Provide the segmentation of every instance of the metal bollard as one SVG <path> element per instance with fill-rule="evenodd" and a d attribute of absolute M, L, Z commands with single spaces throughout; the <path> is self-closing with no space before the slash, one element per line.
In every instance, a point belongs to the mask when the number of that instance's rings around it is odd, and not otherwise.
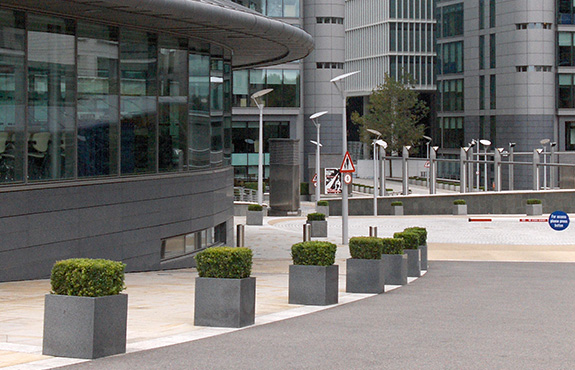
<path fill-rule="evenodd" d="M 236 239 L 236 246 L 239 247 L 244 247 L 245 233 L 245 225 L 241 224 L 238 224 L 237 226 Z"/>
<path fill-rule="evenodd" d="M 303 240 L 304 242 L 309 241 L 311 241 L 311 225 L 307 223 L 306 222 L 303 226 Z"/>
<path fill-rule="evenodd" d="M 370 226 L 369 229 L 369 236 L 372 237 L 377 237 L 377 227 L 373 226 Z"/>

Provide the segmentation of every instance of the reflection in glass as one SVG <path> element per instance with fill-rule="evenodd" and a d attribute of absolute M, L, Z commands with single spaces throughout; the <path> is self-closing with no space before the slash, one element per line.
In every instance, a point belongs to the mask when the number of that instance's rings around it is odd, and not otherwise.
<path fill-rule="evenodd" d="M 118 30 L 116 27 L 103 26 L 80 22 L 78 26 L 78 177 L 114 175 L 118 173 L 118 137 L 119 85 L 118 81 L 119 55 Z"/>
<path fill-rule="evenodd" d="M 157 36 L 153 34 L 126 30 L 122 33 L 121 52 L 121 166 L 122 174 L 133 174 L 151 172 L 156 172 L 156 126 L 157 56 Z"/>
<path fill-rule="evenodd" d="M 25 143 L 24 133 L 25 101 L 25 74 L 24 70 L 25 56 L 25 43 L 24 14 L 20 12 L 6 11 L 0 11 L 0 183 L 19 181 L 23 180 L 24 147 Z"/>
<path fill-rule="evenodd" d="M 210 75 L 211 97 L 211 132 L 210 155 L 210 163 L 212 167 L 217 166 L 221 166 L 223 163 L 223 114 L 224 90 L 223 67 L 223 61 L 212 57 Z"/>
<path fill-rule="evenodd" d="M 28 38 L 28 173 L 29 180 L 69 178 L 75 176 L 75 145 L 76 141 L 75 128 L 75 29 L 75 23 L 71 20 L 34 15 L 29 15 Z"/>
<path fill-rule="evenodd" d="M 184 170 L 187 154 L 187 80 L 187 40 L 164 37 L 160 39 L 159 62 L 159 78 L 160 82 L 159 101 L 159 171 L 180 171 Z"/>
<path fill-rule="evenodd" d="M 190 127 L 190 140 L 188 145 L 189 155 L 189 167 L 192 169 L 204 168 L 210 166 L 210 57 L 206 55 L 199 55 L 189 54 L 189 106 L 188 119 Z"/>

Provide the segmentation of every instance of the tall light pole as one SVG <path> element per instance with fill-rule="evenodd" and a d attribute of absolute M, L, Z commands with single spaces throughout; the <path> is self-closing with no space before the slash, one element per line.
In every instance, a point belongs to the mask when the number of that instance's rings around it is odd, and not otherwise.
<path fill-rule="evenodd" d="M 551 140 L 549 139 L 544 139 L 540 140 L 540 143 L 543 147 L 543 164 L 544 162 L 543 169 L 543 189 L 545 190 L 547 187 L 547 180 L 546 151 L 547 144 L 549 144 Z"/>
<path fill-rule="evenodd" d="M 377 136 L 373 141 L 373 180 L 374 184 L 373 193 L 374 197 L 373 202 L 373 206 L 374 216 L 377 216 L 377 206 L 378 184 L 378 161 L 379 157 L 378 152 L 378 140 L 382 146 L 384 142 L 386 148 L 388 144 L 379 138 L 383 135 L 379 131 L 372 129 L 367 128 L 366 131 Z"/>
<path fill-rule="evenodd" d="M 486 139 L 479 140 L 479 141 L 484 147 L 484 191 L 488 191 L 488 180 L 487 161 L 487 150 L 490 145 L 491 145 L 491 141 L 490 141 Z"/>
<path fill-rule="evenodd" d="M 251 95 L 251 98 L 259 109 L 259 132 L 258 155 L 258 189 L 257 194 L 258 204 L 261 205 L 263 204 L 263 110 L 265 105 L 262 99 L 263 96 L 273 91 L 274 90 L 270 88 L 261 90 Z"/>
<path fill-rule="evenodd" d="M 321 189 L 320 190 L 321 184 L 321 180 L 320 182 L 321 177 L 320 170 L 321 170 L 320 163 L 320 146 L 321 148 L 320 139 L 320 124 L 318 118 L 328 113 L 328 111 L 323 111 L 314 114 L 310 116 L 310 118 L 314 124 L 317 130 L 316 141 L 316 175 L 317 177 L 315 193 L 316 195 L 316 206 L 317 208 L 317 203 L 320 199 Z"/>
<path fill-rule="evenodd" d="M 334 85 L 341 95 L 343 112 L 342 113 L 342 154 L 344 157 L 347 152 L 347 133 L 346 110 L 346 103 L 345 92 L 341 85 L 344 79 L 361 72 L 359 71 L 355 71 L 340 75 L 330 80 Z M 342 180 L 342 244 L 348 244 L 348 201 L 347 184 Z"/>
<path fill-rule="evenodd" d="M 431 137 L 424 135 L 423 136 L 423 137 L 426 141 L 426 153 L 427 158 L 426 159 L 428 163 L 430 160 L 430 143 L 431 143 L 433 139 Z M 430 171 L 428 167 L 427 174 L 427 184 L 429 188 L 430 184 Z"/>

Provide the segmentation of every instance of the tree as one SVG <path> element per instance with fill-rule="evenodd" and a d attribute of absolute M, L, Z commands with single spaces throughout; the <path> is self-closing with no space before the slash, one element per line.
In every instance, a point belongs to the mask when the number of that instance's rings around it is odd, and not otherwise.
<path fill-rule="evenodd" d="M 428 114 L 429 110 L 424 101 L 419 100 L 419 94 L 410 87 L 413 83 L 412 79 L 408 76 L 404 78 L 404 82 L 394 80 L 386 73 L 384 84 L 378 86 L 370 95 L 367 114 L 360 116 L 356 111 L 352 114 L 351 119 L 353 123 L 360 126 L 360 134 L 363 142 L 370 143 L 374 135 L 367 132 L 367 128 L 376 130 L 382 133 L 382 139 L 388 143 L 388 151 L 395 151 L 401 153 L 402 146 L 415 144 L 422 139 L 424 132 L 424 126 L 418 123 Z"/>

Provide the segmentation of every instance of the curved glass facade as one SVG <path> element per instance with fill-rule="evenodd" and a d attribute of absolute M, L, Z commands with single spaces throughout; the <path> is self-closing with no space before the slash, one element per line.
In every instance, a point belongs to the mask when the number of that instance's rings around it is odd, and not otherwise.
<path fill-rule="evenodd" d="M 0 8 L 0 184 L 22 184 L 43 181 L 187 171 L 231 165 L 231 53 L 220 47 L 188 39 L 114 26 Z"/>

